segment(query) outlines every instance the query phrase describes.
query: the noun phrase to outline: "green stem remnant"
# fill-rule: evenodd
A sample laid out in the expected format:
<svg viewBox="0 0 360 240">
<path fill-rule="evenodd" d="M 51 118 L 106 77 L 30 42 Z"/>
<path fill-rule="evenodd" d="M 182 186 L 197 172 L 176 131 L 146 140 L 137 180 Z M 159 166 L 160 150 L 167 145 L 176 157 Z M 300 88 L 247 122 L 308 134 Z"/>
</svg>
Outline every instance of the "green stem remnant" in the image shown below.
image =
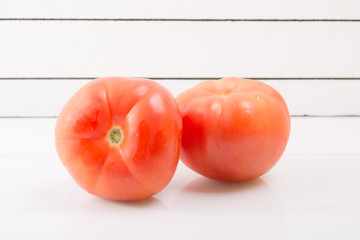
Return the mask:
<svg viewBox="0 0 360 240">
<path fill-rule="evenodd" d="M 123 138 L 123 134 L 122 130 L 118 127 L 114 127 L 108 132 L 107 137 L 110 143 L 110 144 L 115 146 L 120 144 L 122 142 Z"/>
</svg>

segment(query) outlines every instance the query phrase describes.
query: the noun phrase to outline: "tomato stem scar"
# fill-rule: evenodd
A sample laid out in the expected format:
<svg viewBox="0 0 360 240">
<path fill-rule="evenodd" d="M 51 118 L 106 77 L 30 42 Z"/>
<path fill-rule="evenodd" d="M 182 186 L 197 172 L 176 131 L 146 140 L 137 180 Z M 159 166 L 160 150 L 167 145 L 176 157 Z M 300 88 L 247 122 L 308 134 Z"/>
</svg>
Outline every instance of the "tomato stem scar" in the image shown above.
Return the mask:
<svg viewBox="0 0 360 240">
<path fill-rule="evenodd" d="M 118 127 L 114 127 L 108 132 L 107 137 L 110 143 L 110 144 L 115 146 L 120 144 L 122 142 L 123 138 L 123 134 L 122 130 Z"/>
</svg>

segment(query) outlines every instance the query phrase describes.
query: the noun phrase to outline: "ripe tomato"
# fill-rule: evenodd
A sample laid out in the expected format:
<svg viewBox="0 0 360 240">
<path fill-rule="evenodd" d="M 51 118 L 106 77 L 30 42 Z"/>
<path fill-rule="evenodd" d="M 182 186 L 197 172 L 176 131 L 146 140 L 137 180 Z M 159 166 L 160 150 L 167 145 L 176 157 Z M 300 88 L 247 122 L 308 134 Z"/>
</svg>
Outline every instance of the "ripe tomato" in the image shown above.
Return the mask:
<svg viewBox="0 0 360 240">
<path fill-rule="evenodd" d="M 259 81 L 232 77 L 214 81 L 205 81 L 188 90 L 181 93 L 177 98 L 183 120 L 183 134 L 181 160 L 194 171 L 209 178 L 226 181 L 243 181 L 255 178 L 269 171 L 279 159 L 286 147 L 290 131 L 290 119 L 287 106 L 280 94 L 268 85 Z"/>
<path fill-rule="evenodd" d="M 79 90 L 65 105 L 58 118 L 55 131 L 56 149 L 63 164 L 67 169 L 74 180 L 84 189 L 90 193 L 106 199 L 119 200 L 139 200 L 147 198 L 160 191 L 169 183 L 176 169 L 179 160 L 182 130 L 182 121 L 177 103 L 171 94 L 163 87 L 152 80 L 112 77 L 110 78 L 103 78 L 92 81 Z"/>
</svg>

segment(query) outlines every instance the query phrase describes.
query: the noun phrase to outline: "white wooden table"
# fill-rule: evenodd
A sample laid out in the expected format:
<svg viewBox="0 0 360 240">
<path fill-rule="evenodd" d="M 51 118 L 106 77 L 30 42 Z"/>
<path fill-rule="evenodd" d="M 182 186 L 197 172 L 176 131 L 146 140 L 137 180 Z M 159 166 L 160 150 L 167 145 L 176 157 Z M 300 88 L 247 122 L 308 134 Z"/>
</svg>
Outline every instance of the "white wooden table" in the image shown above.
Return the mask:
<svg viewBox="0 0 360 240">
<path fill-rule="evenodd" d="M 54 145 L 54 129 L 56 118 L 0 118 L 0 239 L 174 239 L 360 239 L 360 118 L 356 117 L 319 118 L 292 118 L 292 130 L 289 145 L 281 160 L 269 173 L 258 179 L 244 183 L 232 184 L 221 183 L 206 179 L 188 169 L 181 162 L 172 181 L 163 191 L 144 201 L 130 203 L 103 200 L 85 192 L 74 183 L 57 157 Z"/>
</svg>

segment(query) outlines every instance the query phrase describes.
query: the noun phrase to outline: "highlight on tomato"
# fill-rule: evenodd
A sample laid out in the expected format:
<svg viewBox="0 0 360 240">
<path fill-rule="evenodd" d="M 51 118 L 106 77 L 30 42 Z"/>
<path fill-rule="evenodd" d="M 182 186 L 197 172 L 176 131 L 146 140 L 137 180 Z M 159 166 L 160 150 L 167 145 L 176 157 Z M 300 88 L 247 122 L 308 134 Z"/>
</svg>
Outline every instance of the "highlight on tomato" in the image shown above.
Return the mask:
<svg viewBox="0 0 360 240">
<path fill-rule="evenodd" d="M 80 89 L 66 104 L 62 110 L 57 120 L 55 134 L 56 150 L 61 161 L 77 184 L 91 194 L 107 199 L 116 200 L 140 200 L 145 199 L 157 193 L 167 186 L 174 174 L 179 160 L 182 131 L 182 121 L 178 106 L 174 98 L 164 87 L 153 81 L 146 79 L 137 79 L 117 77 L 110 77 L 93 80 Z"/>
<path fill-rule="evenodd" d="M 181 155 L 181 161 L 195 172 L 212 179 L 226 181 L 244 181 L 256 178 L 268 172 L 278 161 L 282 155 L 288 142 L 290 131 L 290 118 L 287 106 L 283 98 L 275 89 L 260 81 L 231 77 L 218 80 L 203 81 L 194 87 L 183 92 L 176 98 L 178 103 L 183 120 L 183 135 Z"/>
</svg>

